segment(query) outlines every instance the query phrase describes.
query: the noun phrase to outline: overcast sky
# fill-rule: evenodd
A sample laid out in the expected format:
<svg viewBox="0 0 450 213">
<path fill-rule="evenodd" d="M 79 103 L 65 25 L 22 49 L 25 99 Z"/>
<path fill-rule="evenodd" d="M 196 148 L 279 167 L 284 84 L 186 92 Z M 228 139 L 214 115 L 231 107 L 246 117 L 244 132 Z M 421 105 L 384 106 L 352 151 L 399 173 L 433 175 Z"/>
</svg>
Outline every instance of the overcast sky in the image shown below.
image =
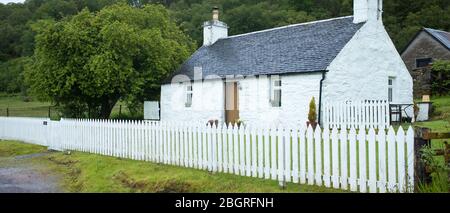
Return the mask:
<svg viewBox="0 0 450 213">
<path fill-rule="evenodd" d="M 0 4 L 1 3 L 5 4 L 10 2 L 19 3 L 20 2 L 21 3 L 25 1 L 26 0 L 0 0 Z"/>
</svg>

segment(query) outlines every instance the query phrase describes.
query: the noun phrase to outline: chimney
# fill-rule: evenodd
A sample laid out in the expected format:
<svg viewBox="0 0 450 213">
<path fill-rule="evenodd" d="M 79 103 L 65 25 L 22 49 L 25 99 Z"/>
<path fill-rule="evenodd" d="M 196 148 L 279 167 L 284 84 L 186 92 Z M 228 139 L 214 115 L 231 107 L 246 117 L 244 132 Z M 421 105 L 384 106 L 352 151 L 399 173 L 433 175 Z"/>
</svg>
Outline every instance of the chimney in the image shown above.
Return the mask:
<svg viewBox="0 0 450 213">
<path fill-rule="evenodd" d="M 382 12 L 383 12 L 382 8 L 383 0 L 353 0 L 354 8 L 354 23 L 368 22 L 371 21 L 381 21 L 382 19 Z"/>
<path fill-rule="evenodd" d="M 212 12 L 212 20 L 204 22 L 203 27 L 203 44 L 204 46 L 208 46 L 213 44 L 219 39 L 228 37 L 228 26 L 223 22 L 219 21 L 219 8 L 217 7 L 213 7 Z"/>
</svg>

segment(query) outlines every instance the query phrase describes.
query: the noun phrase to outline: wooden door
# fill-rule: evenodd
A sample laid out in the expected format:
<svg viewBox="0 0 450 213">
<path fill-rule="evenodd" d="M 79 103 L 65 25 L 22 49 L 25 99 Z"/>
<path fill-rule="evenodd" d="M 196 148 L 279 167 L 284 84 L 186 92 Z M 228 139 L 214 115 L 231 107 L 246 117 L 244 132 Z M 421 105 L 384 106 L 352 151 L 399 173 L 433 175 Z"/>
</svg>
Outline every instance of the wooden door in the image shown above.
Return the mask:
<svg viewBox="0 0 450 213">
<path fill-rule="evenodd" d="M 239 99 L 238 86 L 237 82 L 226 82 L 225 85 L 225 112 L 226 122 L 227 124 L 231 123 L 234 124 L 239 118 Z"/>
</svg>

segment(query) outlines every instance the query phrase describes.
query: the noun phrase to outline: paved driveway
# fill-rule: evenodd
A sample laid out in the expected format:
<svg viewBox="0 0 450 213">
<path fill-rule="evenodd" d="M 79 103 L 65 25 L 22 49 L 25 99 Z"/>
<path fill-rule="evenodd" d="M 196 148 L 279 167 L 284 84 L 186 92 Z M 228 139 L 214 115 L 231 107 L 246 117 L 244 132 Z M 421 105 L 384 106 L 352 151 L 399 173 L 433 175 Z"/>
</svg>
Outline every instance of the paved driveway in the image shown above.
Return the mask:
<svg viewBox="0 0 450 213">
<path fill-rule="evenodd" d="M 0 193 L 46 193 L 61 192 L 59 185 L 59 178 L 55 175 L 48 171 L 48 169 L 41 165 L 31 164 L 28 160 L 34 157 L 40 156 L 45 154 L 35 154 L 31 155 L 18 156 L 13 158 L 0 158 Z"/>
</svg>

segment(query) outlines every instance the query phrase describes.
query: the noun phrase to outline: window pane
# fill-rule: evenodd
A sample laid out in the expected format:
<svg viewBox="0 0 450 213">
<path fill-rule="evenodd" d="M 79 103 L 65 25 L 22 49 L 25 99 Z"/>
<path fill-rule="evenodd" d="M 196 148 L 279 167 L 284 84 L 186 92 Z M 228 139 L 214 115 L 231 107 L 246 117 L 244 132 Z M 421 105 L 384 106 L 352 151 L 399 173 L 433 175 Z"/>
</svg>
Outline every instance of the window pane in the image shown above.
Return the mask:
<svg viewBox="0 0 450 213">
<path fill-rule="evenodd" d="M 392 102 L 393 100 L 393 90 L 394 89 L 390 88 L 388 90 L 388 98 L 389 102 Z"/>
<path fill-rule="evenodd" d="M 274 82 L 274 86 L 278 86 L 277 87 L 281 86 L 281 80 L 277 80 Z"/>
<path fill-rule="evenodd" d="M 426 58 L 424 59 L 416 59 L 416 66 L 417 68 L 424 67 L 425 67 L 432 63 L 432 59 L 430 58 Z"/>
<path fill-rule="evenodd" d="M 191 107 L 192 103 L 192 93 L 188 93 L 187 95 L 187 99 L 185 105 L 187 107 Z"/>
<path fill-rule="evenodd" d="M 274 99 L 272 105 L 274 107 L 280 107 L 281 105 L 281 90 L 279 89 L 275 90 L 274 91 Z"/>
<path fill-rule="evenodd" d="M 193 89 L 192 85 L 187 85 L 186 88 L 186 96 L 185 107 L 191 107 L 192 105 L 192 101 L 193 93 L 192 91 Z"/>
</svg>

